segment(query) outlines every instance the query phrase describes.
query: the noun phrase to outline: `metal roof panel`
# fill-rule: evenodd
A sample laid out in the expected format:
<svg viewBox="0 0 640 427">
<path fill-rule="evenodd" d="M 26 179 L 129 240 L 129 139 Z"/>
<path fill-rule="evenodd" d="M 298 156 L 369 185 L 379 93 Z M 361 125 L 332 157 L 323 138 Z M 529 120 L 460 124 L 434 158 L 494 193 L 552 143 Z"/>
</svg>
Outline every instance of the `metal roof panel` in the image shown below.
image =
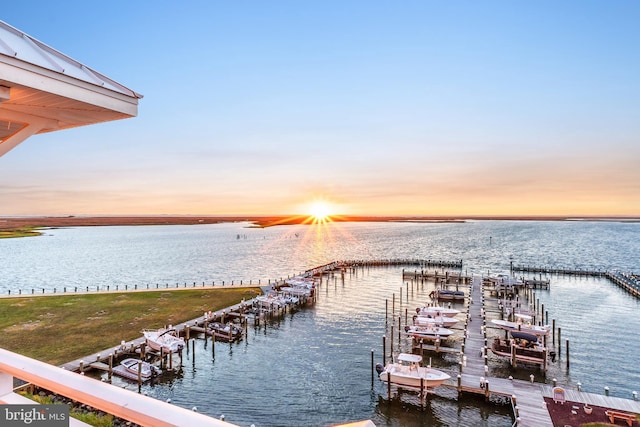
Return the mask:
<svg viewBox="0 0 640 427">
<path fill-rule="evenodd" d="M 0 54 L 18 59 L 24 62 L 92 84 L 99 86 L 136 98 L 143 98 L 141 95 L 77 61 L 4 22 L 0 20 Z"/>
</svg>

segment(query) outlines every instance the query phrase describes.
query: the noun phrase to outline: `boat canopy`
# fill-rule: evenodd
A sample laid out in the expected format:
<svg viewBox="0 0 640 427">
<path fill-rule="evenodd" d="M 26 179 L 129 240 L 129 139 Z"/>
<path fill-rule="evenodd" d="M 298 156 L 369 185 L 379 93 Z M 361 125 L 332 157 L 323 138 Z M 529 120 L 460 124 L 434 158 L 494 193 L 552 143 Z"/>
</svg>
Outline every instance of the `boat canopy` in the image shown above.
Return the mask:
<svg viewBox="0 0 640 427">
<path fill-rule="evenodd" d="M 510 332 L 513 338 L 526 340 L 532 342 L 536 342 L 538 341 L 538 337 L 536 335 L 520 331 L 512 330 Z"/>
</svg>

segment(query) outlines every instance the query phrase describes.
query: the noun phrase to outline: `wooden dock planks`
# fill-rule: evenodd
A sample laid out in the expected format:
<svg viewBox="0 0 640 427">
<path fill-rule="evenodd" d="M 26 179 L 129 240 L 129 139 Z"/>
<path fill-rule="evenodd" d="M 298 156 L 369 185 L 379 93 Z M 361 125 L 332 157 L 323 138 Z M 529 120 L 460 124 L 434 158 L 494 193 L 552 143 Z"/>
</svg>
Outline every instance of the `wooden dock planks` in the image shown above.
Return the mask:
<svg viewBox="0 0 640 427">
<path fill-rule="evenodd" d="M 474 277 L 470 288 L 469 315 L 466 331 L 465 347 L 466 365 L 462 369 L 461 381 L 462 391 L 486 395 L 497 395 L 509 397 L 515 396 L 517 411 L 517 416 L 520 420 L 518 426 L 533 427 L 552 427 L 553 423 L 546 407 L 542 390 L 540 385 L 518 380 L 504 379 L 486 376 L 484 352 L 485 338 L 482 328 L 484 324 L 482 314 L 484 307 L 483 300 L 482 281 L 481 277 Z M 484 387 L 480 386 L 484 377 Z"/>
<path fill-rule="evenodd" d="M 479 377 L 485 376 L 485 365 L 484 354 L 485 336 L 482 331 L 483 323 L 482 313 L 483 307 L 482 280 L 479 276 L 474 276 L 469 290 L 468 309 L 468 321 L 465 333 L 466 335 L 464 356 L 466 356 L 466 366 L 463 366 L 462 371 L 467 374 L 475 375 Z"/>
</svg>

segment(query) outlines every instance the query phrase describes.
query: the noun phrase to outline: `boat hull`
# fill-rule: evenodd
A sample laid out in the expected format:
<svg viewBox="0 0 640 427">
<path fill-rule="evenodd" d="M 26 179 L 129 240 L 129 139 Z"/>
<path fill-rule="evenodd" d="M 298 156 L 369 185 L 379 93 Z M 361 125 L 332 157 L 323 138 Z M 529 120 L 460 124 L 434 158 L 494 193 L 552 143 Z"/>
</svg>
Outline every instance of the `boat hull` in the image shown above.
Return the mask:
<svg viewBox="0 0 640 427">
<path fill-rule="evenodd" d="M 127 358 L 120 363 L 127 371 L 136 376 L 138 376 L 138 372 L 140 367 L 140 377 L 142 380 L 146 380 L 160 373 L 158 369 L 147 362 L 136 359 L 131 358 Z"/>
<path fill-rule="evenodd" d="M 439 339 L 443 340 L 447 338 L 454 333 L 453 331 L 445 328 L 430 326 L 426 327 L 415 326 L 406 328 L 406 333 L 414 338 L 418 339 L 429 340 L 435 340 Z"/>
<path fill-rule="evenodd" d="M 493 324 L 502 329 L 509 331 L 517 331 L 535 335 L 540 336 L 548 335 L 550 331 L 549 326 L 539 326 L 522 323 L 511 322 L 504 320 L 497 319 L 493 319 L 492 322 Z"/>
<path fill-rule="evenodd" d="M 414 319 L 414 324 L 418 326 L 424 326 L 435 325 L 433 326 L 441 325 L 446 328 L 451 327 L 457 324 L 458 320 L 454 318 L 450 317 L 431 317 L 427 316 L 417 315 Z"/>
<path fill-rule="evenodd" d="M 451 318 L 455 316 L 461 312 L 459 310 L 443 307 L 424 307 L 416 310 L 418 315 L 427 316 L 429 315 L 433 317 L 447 317 Z"/>
<path fill-rule="evenodd" d="M 176 335 L 174 330 L 159 330 L 157 331 L 143 331 L 147 346 L 156 351 L 172 352 L 176 352 L 180 351 L 184 348 L 185 344 L 184 340 Z"/>
<path fill-rule="evenodd" d="M 390 382 L 395 385 L 402 387 L 421 388 L 433 388 L 442 385 L 450 376 L 443 372 L 431 368 L 423 367 L 417 369 L 406 369 L 406 366 L 400 366 L 396 364 L 389 364 L 384 371 L 380 373 L 380 379 L 384 382 Z"/>
</svg>

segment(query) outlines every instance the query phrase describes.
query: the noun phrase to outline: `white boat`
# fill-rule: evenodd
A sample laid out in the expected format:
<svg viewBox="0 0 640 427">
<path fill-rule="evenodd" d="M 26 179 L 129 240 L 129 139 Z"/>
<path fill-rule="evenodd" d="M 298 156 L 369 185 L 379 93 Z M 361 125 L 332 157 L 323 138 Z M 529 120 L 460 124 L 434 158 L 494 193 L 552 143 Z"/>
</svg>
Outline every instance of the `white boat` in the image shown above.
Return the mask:
<svg viewBox="0 0 640 427">
<path fill-rule="evenodd" d="M 146 344 L 152 349 L 156 351 L 173 352 L 181 351 L 185 345 L 185 341 L 180 337 L 178 335 L 176 330 L 171 328 L 167 329 L 162 328 L 157 330 L 144 330 L 143 333 L 146 340 Z"/>
<path fill-rule="evenodd" d="M 496 291 L 502 292 L 503 291 L 513 292 L 517 288 L 524 286 L 524 282 L 516 277 L 510 276 L 506 274 L 499 274 L 496 276 L 492 276 L 485 278 L 485 281 L 494 286 Z"/>
<path fill-rule="evenodd" d="M 454 333 L 454 331 L 445 328 L 430 324 L 426 326 L 419 326 L 415 325 L 411 326 L 405 326 L 405 333 L 410 336 L 417 339 L 435 340 L 440 339 L 445 339 Z"/>
<path fill-rule="evenodd" d="M 458 323 L 458 319 L 450 317 L 435 317 L 428 315 L 415 315 L 414 318 L 414 325 L 421 326 L 433 325 L 436 326 L 443 326 L 447 328 L 454 326 Z"/>
<path fill-rule="evenodd" d="M 550 326 L 546 325 L 542 326 L 534 325 L 528 322 L 521 322 L 523 321 L 514 322 L 498 319 L 493 319 L 492 322 L 493 324 L 502 329 L 509 331 L 519 331 L 528 333 L 540 336 L 548 335 L 550 331 Z"/>
<path fill-rule="evenodd" d="M 270 293 L 270 294 L 258 296 L 254 298 L 254 300 L 260 308 L 280 308 L 286 306 L 287 303 L 283 297 L 275 294 Z"/>
<path fill-rule="evenodd" d="M 146 380 L 152 377 L 161 373 L 161 370 L 153 365 L 145 361 L 138 359 L 128 358 L 121 361 L 120 363 L 127 371 L 131 373 L 137 377 L 139 368 L 140 368 L 140 375 L 142 380 Z"/>
<path fill-rule="evenodd" d="M 423 358 L 419 355 L 402 353 L 398 357 L 397 362 L 387 364 L 386 368 L 378 364 L 375 369 L 378 371 L 380 380 L 384 382 L 390 382 L 400 387 L 423 388 L 431 388 L 439 386 L 448 379 L 450 375 L 430 367 L 423 367 L 419 365 Z"/>
<path fill-rule="evenodd" d="M 285 296 L 294 296 L 298 297 L 305 296 L 310 296 L 311 292 L 311 290 L 310 289 L 285 286 L 286 287 L 281 287 L 280 290 Z"/>
<path fill-rule="evenodd" d="M 426 316 L 430 315 L 433 317 L 454 317 L 460 313 L 460 311 L 452 308 L 439 306 L 424 306 L 420 308 L 416 308 L 416 314 Z"/>
<path fill-rule="evenodd" d="M 280 287 L 280 291 L 284 291 L 296 296 L 305 296 L 309 297 L 313 296 L 315 290 L 316 284 L 314 278 L 299 277 L 295 277 L 285 281 L 286 286 Z"/>
</svg>

